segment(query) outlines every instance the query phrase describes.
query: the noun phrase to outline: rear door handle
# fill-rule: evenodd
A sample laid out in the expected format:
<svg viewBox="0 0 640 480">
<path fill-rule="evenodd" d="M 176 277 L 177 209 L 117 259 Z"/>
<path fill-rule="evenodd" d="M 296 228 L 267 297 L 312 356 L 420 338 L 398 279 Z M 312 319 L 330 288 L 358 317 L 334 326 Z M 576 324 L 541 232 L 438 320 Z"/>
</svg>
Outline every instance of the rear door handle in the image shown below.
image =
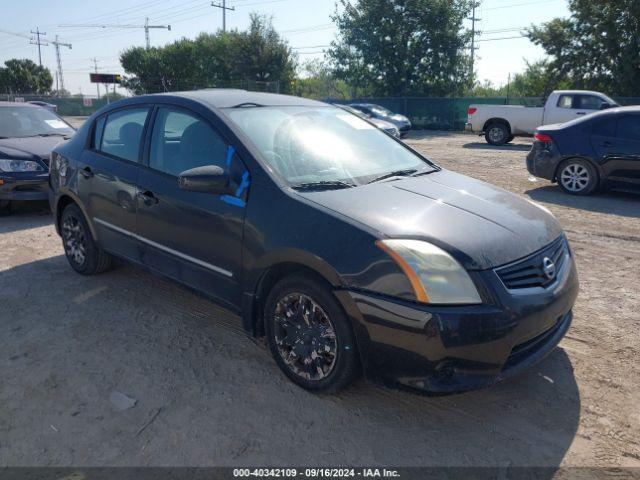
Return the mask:
<svg viewBox="0 0 640 480">
<path fill-rule="evenodd" d="M 576 112 L 576 115 L 586 115 L 586 112 Z"/>
<path fill-rule="evenodd" d="M 94 175 L 92 169 L 88 166 L 81 170 L 80 171 L 81 175 L 85 178 L 88 179 L 93 177 Z"/>
<path fill-rule="evenodd" d="M 141 192 L 138 193 L 138 197 L 142 200 L 145 205 L 150 206 L 156 204 L 160 203 L 159 202 L 158 198 L 154 195 L 154 193 L 148 190 L 147 191 Z"/>
<path fill-rule="evenodd" d="M 600 145 L 603 147 L 608 148 L 612 148 L 614 146 L 611 142 L 607 141 L 605 141 Z"/>
</svg>

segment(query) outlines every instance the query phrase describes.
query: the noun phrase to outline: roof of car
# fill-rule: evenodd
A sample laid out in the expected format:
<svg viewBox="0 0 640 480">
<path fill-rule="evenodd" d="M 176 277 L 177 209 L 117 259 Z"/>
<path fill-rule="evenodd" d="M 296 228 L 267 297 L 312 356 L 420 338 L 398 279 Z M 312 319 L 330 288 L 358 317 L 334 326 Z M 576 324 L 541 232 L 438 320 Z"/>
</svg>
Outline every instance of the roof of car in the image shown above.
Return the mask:
<svg viewBox="0 0 640 480">
<path fill-rule="evenodd" d="M 0 101 L 0 107 L 23 107 L 36 108 L 39 106 L 30 103 L 24 102 L 18 102 Z"/>
<path fill-rule="evenodd" d="M 196 100 L 215 108 L 228 108 L 246 105 L 247 106 L 327 106 L 327 104 L 301 97 L 269 93 L 257 92 L 253 92 L 237 89 L 205 89 L 201 90 L 178 92 L 173 92 L 169 94 L 159 94 L 166 95 L 177 96 Z"/>
</svg>

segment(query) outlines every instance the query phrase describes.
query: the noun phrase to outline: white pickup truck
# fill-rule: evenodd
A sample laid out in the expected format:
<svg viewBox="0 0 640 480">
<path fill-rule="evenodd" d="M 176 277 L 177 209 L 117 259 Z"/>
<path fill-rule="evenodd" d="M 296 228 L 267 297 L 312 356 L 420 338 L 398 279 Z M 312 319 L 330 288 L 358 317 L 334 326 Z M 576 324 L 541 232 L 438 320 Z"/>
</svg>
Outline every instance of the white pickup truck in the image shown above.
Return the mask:
<svg viewBox="0 0 640 480">
<path fill-rule="evenodd" d="M 484 135 L 487 142 L 493 145 L 501 145 L 509 142 L 517 135 L 533 134 L 539 126 L 566 122 L 587 114 L 619 105 L 609 97 L 598 92 L 579 90 L 557 90 L 550 94 L 544 107 L 533 107 L 514 105 L 504 105 L 472 104 L 468 109 L 468 120 L 465 126 L 465 130 Z"/>
</svg>

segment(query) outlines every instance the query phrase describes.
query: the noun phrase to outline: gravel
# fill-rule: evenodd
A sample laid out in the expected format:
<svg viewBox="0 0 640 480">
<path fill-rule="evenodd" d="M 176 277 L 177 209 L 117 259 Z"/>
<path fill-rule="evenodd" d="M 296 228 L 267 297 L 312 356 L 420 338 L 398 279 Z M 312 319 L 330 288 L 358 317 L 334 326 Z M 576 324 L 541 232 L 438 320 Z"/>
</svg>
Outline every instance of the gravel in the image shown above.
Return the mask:
<svg viewBox="0 0 640 480">
<path fill-rule="evenodd" d="M 640 312 L 640 195 L 605 193 L 586 198 L 568 196 L 544 181 L 530 182 L 523 161 L 531 141 L 519 138 L 510 146 L 488 147 L 480 137 L 443 132 L 413 132 L 406 141 L 447 168 L 473 176 L 534 200 L 549 208 L 565 227 L 577 259 L 582 284 L 573 325 L 560 347 L 545 361 L 520 377 L 489 389 L 454 396 L 430 397 L 387 389 L 361 381 L 335 396 L 314 395 L 298 388 L 280 373 L 263 342 L 246 336 L 237 317 L 176 284 L 126 264 L 96 277 L 81 277 L 68 266 L 45 204 L 20 204 L 14 214 L 0 220 L 0 465 L 171 466 L 309 465 L 470 466 L 640 466 Z"/>
</svg>

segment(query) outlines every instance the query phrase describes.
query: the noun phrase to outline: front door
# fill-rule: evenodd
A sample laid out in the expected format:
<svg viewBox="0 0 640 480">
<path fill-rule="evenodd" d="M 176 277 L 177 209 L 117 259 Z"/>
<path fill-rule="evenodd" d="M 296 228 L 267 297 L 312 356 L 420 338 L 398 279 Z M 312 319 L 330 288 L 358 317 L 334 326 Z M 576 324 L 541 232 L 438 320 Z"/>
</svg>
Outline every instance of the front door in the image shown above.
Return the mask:
<svg viewBox="0 0 640 480">
<path fill-rule="evenodd" d="M 170 107 L 159 107 L 156 112 L 150 139 L 147 166 L 142 168 L 138 181 L 137 214 L 137 233 L 143 244 L 143 264 L 233 306 L 239 305 L 243 225 L 248 182 L 248 174 L 234 151 L 206 120 L 187 110 Z M 236 195 L 225 195 L 186 191 L 179 188 L 178 177 L 181 172 L 204 165 L 216 165 L 225 169 L 238 183 Z"/>
<path fill-rule="evenodd" d="M 136 187 L 140 165 L 142 138 L 150 111 L 149 107 L 131 107 L 114 111 L 97 119 L 93 126 L 93 133 L 89 147 L 81 156 L 78 171 L 78 191 L 87 214 L 96 229 L 100 245 L 110 252 L 139 262 L 140 251 L 139 245 L 135 238 L 136 222 Z"/>
</svg>

